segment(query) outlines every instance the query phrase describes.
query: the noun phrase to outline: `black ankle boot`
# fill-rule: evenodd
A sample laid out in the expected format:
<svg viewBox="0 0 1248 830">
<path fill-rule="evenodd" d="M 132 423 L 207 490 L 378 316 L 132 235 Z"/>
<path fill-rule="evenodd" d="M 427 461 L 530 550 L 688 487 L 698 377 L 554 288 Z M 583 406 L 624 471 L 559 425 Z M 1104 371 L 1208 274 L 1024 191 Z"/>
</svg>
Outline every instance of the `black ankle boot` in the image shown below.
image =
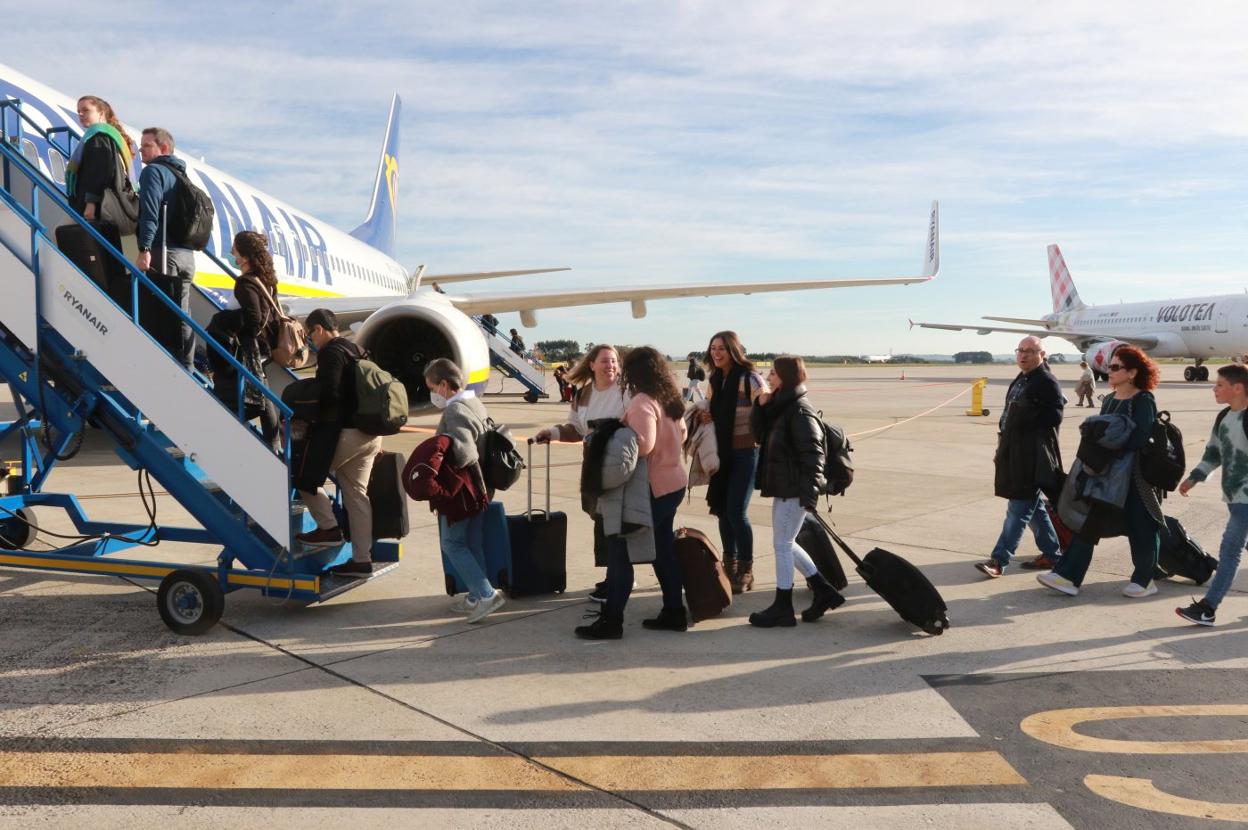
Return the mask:
<svg viewBox="0 0 1248 830">
<path fill-rule="evenodd" d="M 577 637 L 591 640 L 622 639 L 622 617 L 611 617 L 605 614 L 598 614 L 596 619 L 590 624 L 576 627 L 574 632 Z"/>
<path fill-rule="evenodd" d="M 781 589 L 777 588 L 773 604 L 762 611 L 753 613 L 749 617 L 749 623 L 754 626 L 766 628 L 777 627 L 792 627 L 796 625 L 796 621 L 792 604 L 792 589 Z"/>
<path fill-rule="evenodd" d="M 663 607 L 656 618 L 644 619 L 642 624 L 646 629 L 655 630 L 666 630 L 682 632 L 686 631 L 688 627 L 686 608 L 683 605 L 677 608 Z"/>
<path fill-rule="evenodd" d="M 826 578 L 819 574 L 806 579 L 808 587 L 815 593 L 811 606 L 802 612 L 801 617 L 804 622 L 814 622 L 821 618 L 823 614 L 838 607 L 844 603 L 845 599 Z"/>
</svg>

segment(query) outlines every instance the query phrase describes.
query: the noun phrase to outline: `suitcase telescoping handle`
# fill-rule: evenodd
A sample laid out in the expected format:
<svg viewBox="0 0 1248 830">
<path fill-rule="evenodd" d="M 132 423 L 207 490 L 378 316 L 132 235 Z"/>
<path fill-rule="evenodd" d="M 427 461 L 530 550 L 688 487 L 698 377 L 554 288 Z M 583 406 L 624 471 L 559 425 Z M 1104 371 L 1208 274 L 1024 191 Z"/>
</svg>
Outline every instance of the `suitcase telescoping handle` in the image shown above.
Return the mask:
<svg viewBox="0 0 1248 830">
<path fill-rule="evenodd" d="M 531 437 L 527 439 L 527 504 L 526 515 L 531 517 L 533 513 L 533 480 L 532 447 L 535 442 Z M 545 491 L 546 502 L 544 515 L 549 517 L 551 510 L 551 475 L 550 471 L 551 459 L 551 442 L 546 440 L 546 459 L 545 468 L 546 472 Z"/>
<path fill-rule="evenodd" d="M 817 510 L 809 512 L 829 535 L 857 566 L 862 566 L 862 561 Z"/>
</svg>

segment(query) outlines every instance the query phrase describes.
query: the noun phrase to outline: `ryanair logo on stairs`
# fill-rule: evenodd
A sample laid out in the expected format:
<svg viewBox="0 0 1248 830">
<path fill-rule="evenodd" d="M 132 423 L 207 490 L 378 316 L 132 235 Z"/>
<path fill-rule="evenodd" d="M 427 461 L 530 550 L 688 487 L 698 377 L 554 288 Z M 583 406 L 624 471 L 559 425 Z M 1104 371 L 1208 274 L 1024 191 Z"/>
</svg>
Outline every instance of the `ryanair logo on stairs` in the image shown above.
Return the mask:
<svg viewBox="0 0 1248 830">
<path fill-rule="evenodd" d="M 107 335 L 109 331 L 107 325 L 100 321 L 98 317 L 80 300 L 69 290 L 59 284 L 58 288 L 62 294 L 63 298 L 74 310 L 80 314 L 102 335 Z"/>
</svg>

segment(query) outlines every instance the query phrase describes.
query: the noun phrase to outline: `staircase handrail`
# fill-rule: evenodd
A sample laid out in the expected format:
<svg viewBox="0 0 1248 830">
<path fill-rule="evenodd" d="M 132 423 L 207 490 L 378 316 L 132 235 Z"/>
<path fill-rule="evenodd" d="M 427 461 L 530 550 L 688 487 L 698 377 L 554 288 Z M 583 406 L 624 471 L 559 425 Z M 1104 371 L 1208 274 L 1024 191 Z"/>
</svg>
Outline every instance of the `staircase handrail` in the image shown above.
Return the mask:
<svg viewBox="0 0 1248 830">
<path fill-rule="evenodd" d="M 246 422 L 242 392 L 248 382 L 259 389 L 264 397 L 271 401 L 286 420 L 285 453 L 289 453 L 289 421 L 294 412 L 277 395 L 255 376 L 189 315 L 184 313 L 173 300 L 71 207 L 59 190 L 46 183 L 42 174 L 19 152 L 15 151 L 7 141 L 0 141 L 0 153 L 18 166 L 37 189 L 43 192 L 75 222 L 93 237 L 107 253 L 123 263 L 131 280 L 131 308 L 122 310 L 140 327 L 138 308 L 138 281 L 144 285 L 200 337 L 208 347 L 216 351 L 238 374 L 240 384 L 239 405 L 236 414 L 241 422 Z M 52 246 L 56 247 L 48 233 L 48 228 L 29 210 L 4 190 L 0 188 L 0 199 L 18 214 Z"/>
</svg>

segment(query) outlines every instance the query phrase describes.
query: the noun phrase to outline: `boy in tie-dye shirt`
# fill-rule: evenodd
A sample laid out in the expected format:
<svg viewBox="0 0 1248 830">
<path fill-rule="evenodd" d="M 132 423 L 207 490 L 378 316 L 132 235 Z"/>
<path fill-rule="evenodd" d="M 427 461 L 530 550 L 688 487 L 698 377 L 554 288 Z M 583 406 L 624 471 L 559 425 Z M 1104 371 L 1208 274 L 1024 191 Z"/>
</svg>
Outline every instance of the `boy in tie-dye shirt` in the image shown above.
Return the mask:
<svg viewBox="0 0 1248 830">
<path fill-rule="evenodd" d="M 1230 515 L 1222 539 L 1217 570 L 1204 598 L 1176 611 L 1179 616 L 1197 624 L 1209 626 L 1214 624 L 1216 610 L 1232 584 L 1248 537 L 1248 431 L 1243 419 L 1248 416 L 1248 368 L 1234 364 L 1218 368 L 1214 390 L 1215 401 L 1228 406 L 1218 417 L 1200 462 L 1178 488 L 1184 497 L 1195 484 L 1205 480 L 1215 468 L 1221 466 L 1223 499 L 1227 504 Z"/>
</svg>

